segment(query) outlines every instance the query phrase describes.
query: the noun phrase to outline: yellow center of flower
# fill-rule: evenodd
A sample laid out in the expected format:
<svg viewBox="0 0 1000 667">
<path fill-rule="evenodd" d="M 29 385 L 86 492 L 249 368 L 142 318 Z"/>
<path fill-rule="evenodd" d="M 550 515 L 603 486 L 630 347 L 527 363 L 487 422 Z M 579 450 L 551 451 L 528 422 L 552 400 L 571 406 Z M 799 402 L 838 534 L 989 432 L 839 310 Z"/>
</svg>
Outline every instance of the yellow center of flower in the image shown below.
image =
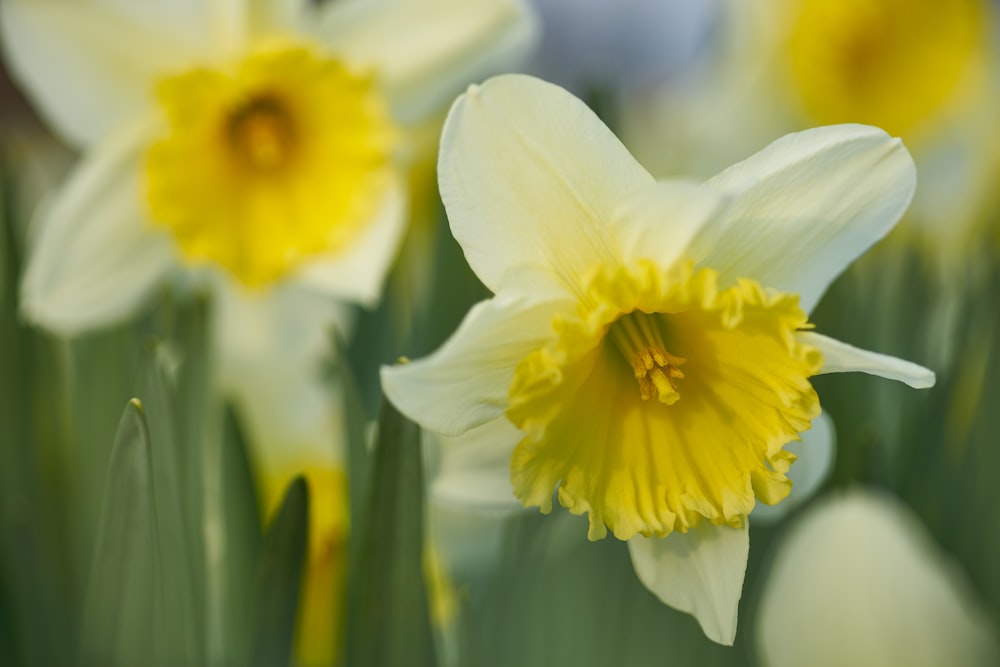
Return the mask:
<svg viewBox="0 0 1000 667">
<path fill-rule="evenodd" d="M 230 149 L 241 163 L 249 168 L 264 172 L 280 168 L 291 159 L 295 146 L 295 128 L 288 109 L 283 106 L 281 100 L 268 95 L 260 95 L 249 100 L 232 112 L 227 122 L 226 129 L 230 144 Z"/>
<path fill-rule="evenodd" d="M 515 492 L 524 503 L 550 511 L 553 490 L 557 488 L 560 503 L 575 513 L 590 513 L 590 539 L 600 539 L 609 527 L 618 539 L 683 532 L 705 519 L 717 524 L 740 525 L 758 498 L 771 505 L 786 496 L 791 485 L 785 474 L 795 457 L 782 447 L 809 427 L 821 408 L 809 380 L 823 365 L 820 352 L 800 341 L 795 332 L 810 327 L 795 295 L 770 292 L 748 279 L 719 290 L 716 272 L 684 265 L 665 273 L 648 261 L 632 269 L 614 268 L 599 272 L 591 283 L 578 316 L 555 318 L 553 340 L 518 364 L 509 392 L 508 418 L 526 434 L 512 456 L 511 471 Z"/>
<path fill-rule="evenodd" d="M 655 318 L 645 314 L 633 312 L 622 317 L 611 325 L 609 331 L 612 338 L 625 359 L 632 367 L 643 400 L 657 399 L 670 406 L 680 398 L 676 381 L 685 375 L 679 368 L 686 360 L 675 356 L 666 351 L 659 324 Z"/>
<path fill-rule="evenodd" d="M 336 60 L 303 45 L 269 44 L 253 51 L 229 69 L 198 68 L 160 80 L 156 90 L 169 131 L 148 149 L 145 174 L 147 200 L 152 221 L 170 232 L 188 262 L 215 264 L 248 286 L 260 286 L 279 280 L 308 262 L 349 248 L 373 217 L 390 183 L 391 160 L 397 134 L 371 75 L 357 73 Z"/>
<path fill-rule="evenodd" d="M 941 110 L 985 53 L 988 40 L 989 8 L 984 0 L 954 0 L 947 2 L 899 0 L 799 0 L 794 16 L 786 61 L 805 111 L 818 123 L 862 122 L 877 125 L 896 135 L 912 138 L 912 133 Z"/>
</svg>

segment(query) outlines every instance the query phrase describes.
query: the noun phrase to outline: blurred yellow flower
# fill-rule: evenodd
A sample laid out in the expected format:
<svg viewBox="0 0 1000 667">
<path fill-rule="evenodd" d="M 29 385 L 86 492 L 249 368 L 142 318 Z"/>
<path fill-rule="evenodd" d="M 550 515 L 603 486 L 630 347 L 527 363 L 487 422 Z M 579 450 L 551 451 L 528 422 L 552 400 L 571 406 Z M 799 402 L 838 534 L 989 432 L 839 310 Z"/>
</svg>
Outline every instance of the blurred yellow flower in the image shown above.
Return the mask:
<svg viewBox="0 0 1000 667">
<path fill-rule="evenodd" d="M 472 88 L 452 107 L 442 138 L 438 176 L 451 227 L 475 273 L 496 296 L 475 306 L 452 338 L 426 359 L 382 369 L 384 392 L 402 411 L 431 431 L 468 437 L 469 445 L 490 453 L 471 463 L 466 498 L 481 490 L 494 499 L 497 485 L 482 483 L 485 467 L 507 477 L 521 503 L 550 511 L 553 491 L 572 513 L 589 513 L 591 540 L 610 532 L 628 542 L 638 577 L 666 603 L 695 615 L 711 640 L 732 644 L 748 549 L 747 519 L 757 499 L 774 504 L 789 493 L 787 473 L 795 457 L 782 449 L 819 416 L 819 403 L 808 377 L 821 372 L 864 371 L 927 388 L 934 374 L 914 364 L 857 349 L 812 332 L 807 316 L 834 277 L 896 224 L 912 197 L 915 179 L 912 161 L 901 143 L 877 129 L 858 125 L 834 126 L 788 136 L 706 182 L 654 181 L 589 109 L 564 90 L 529 77 L 509 75 Z"/>
<path fill-rule="evenodd" d="M 12 0 L 1 7 L 4 42 L 15 75 L 63 137 L 86 151 L 80 166 L 40 213 L 22 288 L 22 310 L 36 323 L 67 334 L 113 323 L 132 314 L 154 290 L 166 284 L 261 288 L 285 283 L 361 304 L 376 303 L 406 222 L 407 130 L 440 112 L 464 83 L 506 66 L 531 43 L 534 23 L 519 0 L 387 0 L 380 2 L 177 2 L 162 0 L 136 5 L 87 1 Z"/>
<path fill-rule="evenodd" d="M 778 134 L 820 124 L 854 122 L 875 124 L 906 141 L 920 172 L 921 181 L 900 236 L 921 246 L 936 263 L 962 262 L 969 245 L 983 237 L 982 227 L 995 208 L 993 184 L 1000 175 L 1000 145 L 991 129 L 1000 107 L 995 40 L 997 20 L 995 3 L 984 0 L 957 0 L 953 2 L 890 0 L 769 0 L 746 4 L 737 0 L 724 3 L 717 39 L 703 56 L 688 84 L 665 90 L 624 109 L 626 141 L 657 174 L 686 173 L 709 174 Z"/>
</svg>

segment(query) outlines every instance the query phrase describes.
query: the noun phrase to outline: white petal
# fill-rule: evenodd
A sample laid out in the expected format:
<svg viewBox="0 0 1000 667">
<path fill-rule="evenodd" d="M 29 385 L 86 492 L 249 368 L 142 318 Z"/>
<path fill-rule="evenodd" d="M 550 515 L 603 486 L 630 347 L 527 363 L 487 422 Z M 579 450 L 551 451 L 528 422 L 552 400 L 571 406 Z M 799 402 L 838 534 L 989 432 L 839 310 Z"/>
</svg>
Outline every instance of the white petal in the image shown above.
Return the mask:
<svg viewBox="0 0 1000 667">
<path fill-rule="evenodd" d="M 247 424 L 257 463 L 267 470 L 283 470 L 283 462 L 314 459 L 340 465 L 343 452 L 338 449 L 345 436 L 344 416 L 337 391 L 323 375 L 323 363 L 330 358 L 334 333 L 348 335 L 353 326 L 353 312 L 337 302 L 314 293 L 288 286 L 269 291 L 251 292 L 220 277 L 220 288 L 216 290 L 214 334 L 222 388 L 235 402 Z"/>
<path fill-rule="evenodd" d="M 751 515 L 756 526 L 772 523 L 781 519 L 790 511 L 812 497 L 826 479 L 835 460 L 836 439 L 833 422 L 825 412 L 812 421 L 812 427 L 801 434 L 801 440 L 789 443 L 783 448 L 798 457 L 787 474 L 792 482 L 792 488 L 788 496 L 776 505 L 768 505 L 758 502 L 754 508 Z"/>
<path fill-rule="evenodd" d="M 697 260 L 718 270 L 726 282 L 744 276 L 781 291 L 800 293 L 803 310 L 810 312 L 829 285 L 851 262 L 890 231 L 903 214 L 913 196 L 916 175 L 912 159 L 900 141 L 875 128 L 859 125 L 841 125 L 813 129 L 785 136 L 753 156 L 733 166 L 709 181 L 734 199 L 728 215 L 707 229 L 698 243 Z"/>
<path fill-rule="evenodd" d="M 641 259 L 654 259 L 660 266 L 667 267 L 686 254 L 692 241 L 707 222 L 723 212 L 729 202 L 717 190 L 707 185 L 680 181 L 662 181 L 642 189 L 626 198 L 617 208 L 613 216 L 613 224 L 624 262 L 629 264 Z"/>
<path fill-rule="evenodd" d="M 802 341 L 819 349 L 824 357 L 824 365 L 820 373 L 861 372 L 899 381 L 918 389 L 933 387 L 936 380 L 934 372 L 917 364 L 886 355 L 861 349 L 814 332 L 801 332 L 796 334 Z"/>
<path fill-rule="evenodd" d="M 741 528 L 714 525 L 703 521 L 699 526 L 683 534 L 675 532 L 665 538 L 635 537 L 627 541 L 636 573 L 641 582 L 663 602 L 669 606 L 694 616 L 708 638 L 720 644 L 732 645 L 735 639 L 738 605 L 741 596 L 749 549 L 748 522 Z"/>
<path fill-rule="evenodd" d="M 455 104 L 444 127 L 439 162 L 439 184 L 453 232 L 475 273 L 494 293 L 500 289 L 504 274 L 529 265 L 573 293 L 580 290 L 596 263 L 617 259 L 610 224 L 614 211 L 627 196 L 652 183 L 652 178 L 633 158 L 608 129 L 581 101 L 558 87 L 527 76 L 506 74 L 469 89 Z"/>
<path fill-rule="evenodd" d="M 465 510 L 494 514 L 503 514 L 522 509 L 523 505 L 514 495 L 510 477 L 510 463 L 512 452 L 524 435 L 503 416 L 473 428 L 458 436 L 429 436 L 437 442 L 438 464 L 436 471 L 429 483 L 432 499 L 440 505 L 448 505 Z"/>
<path fill-rule="evenodd" d="M 912 667 L 955 665 L 974 667 L 1000 664 L 1000 648 L 992 625 L 961 573 L 946 558 L 908 509 L 891 497 L 860 490 L 835 496 L 807 512 L 780 543 L 761 600 L 755 632 L 760 663 L 775 667 L 830 667 L 846 665 L 905 665 Z"/>
<path fill-rule="evenodd" d="M 0 20 L 7 56 L 17 79 L 32 96 L 42 112 L 67 141 L 81 147 L 91 145 L 120 124 L 140 113 L 151 104 L 154 78 L 186 63 L 186 58 L 199 51 L 193 44 L 191 31 L 170 31 L 159 22 L 163 17 L 156 10 L 169 3 L 157 3 L 140 11 L 134 3 L 63 2 L 39 0 L 6 0 L 0 4 Z"/>
<path fill-rule="evenodd" d="M 253 34 L 265 36 L 270 32 L 279 31 L 289 33 L 306 32 L 309 26 L 302 24 L 314 21 L 316 17 L 310 10 L 310 0 L 245 0 L 248 22 Z"/>
<path fill-rule="evenodd" d="M 383 80 L 398 118 L 408 124 L 442 109 L 468 84 L 509 69 L 519 61 L 533 43 L 537 32 L 536 21 L 524 2 L 517 0 L 341 0 L 327 5 L 322 16 L 322 35 L 332 49 L 342 52 L 349 60 L 376 67 Z"/>
<path fill-rule="evenodd" d="M 565 306 L 546 302 L 532 302 L 522 299 L 496 297 L 476 304 L 469 312 L 455 333 L 435 352 L 429 356 L 409 363 L 382 368 L 381 376 L 384 393 L 402 412 L 425 428 L 442 434 L 457 435 L 501 416 L 507 405 L 509 387 L 516 366 L 528 353 L 541 346 L 550 335 L 553 316 Z"/>
<path fill-rule="evenodd" d="M 405 227 L 407 211 L 407 192 L 400 176 L 394 175 L 381 204 L 381 208 L 362 235 L 348 248 L 339 253 L 322 258 L 303 268 L 294 279 L 303 285 L 322 291 L 329 295 L 371 307 L 378 303 L 386 275 L 396 255 Z"/>
<path fill-rule="evenodd" d="M 118 322 L 132 314 L 177 264 L 172 244 L 166 235 L 150 227 L 141 200 L 140 170 L 144 147 L 149 143 L 149 126 L 144 123 L 127 127 L 112 136 L 84 159 L 61 190 L 38 211 L 34 240 L 21 288 L 22 307 L 27 319 L 66 335 Z"/>
</svg>

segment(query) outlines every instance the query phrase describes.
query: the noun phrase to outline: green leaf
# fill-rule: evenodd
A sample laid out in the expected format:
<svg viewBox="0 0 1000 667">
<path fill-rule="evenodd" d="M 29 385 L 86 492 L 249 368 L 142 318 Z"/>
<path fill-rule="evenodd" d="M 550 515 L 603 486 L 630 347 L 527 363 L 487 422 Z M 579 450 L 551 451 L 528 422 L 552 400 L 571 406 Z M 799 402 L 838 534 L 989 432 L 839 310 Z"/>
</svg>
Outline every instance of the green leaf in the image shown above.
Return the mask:
<svg viewBox="0 0 1000 667">
<path fill-rule="evenodd" d="M 292 481 L 287 489 L 280 509 L 264 537 L 254 590 L 252 621 L 254 643 L 250 664 L 262 667 L 275 667 L 289 664 L 294 636 L 296 613 L 301 585 L 301 578 L 308 546 L 309 492 L 305 479 L 301 475 Z"/>
<path fill-rule="evenodd" d="M 183 564 L 170 561 L 177 555 L 164 540 L 177 533 L 163 524 L 177 513 L 178 501 L 157 488 L 166 479 L 157 469 L 156 444 L 141 403 L 133 399 L 127 406 L 120 422 L 112 456 L 85 602 L 81 638 L 81 664 L 86 665 L 192 665 L 205 663 L 198 639 L 198 619 L 190 605 L 191 583 Z"/>
<path fill-rule="evenodd" d="M 423 470 L 418 426 L 402 417 L 387 401 L 383 406 L 373 461 L 369 495 L 361 523 L 354 526 L 353 538 L 360 541 L 360 558 L 350 580 L 357 587 L 350 595 L 351 606 L 348 611 L 347 656 L 346 664 L 374 667 L 402 665 L 434 665 L 434 657 L 426 582 L 423 575 L 424 501 Z"/>
<path fill-rule="evenodd" d="M 141 365 L 138 394 L 143 406 L 151 438 L 153 469 L 155 473 L 153 490 L 158 511 L 158 534 L 165 578 L 172 585 L 164 594 L 169 613 L 180 620 L 170 641 L 201 647 L 205 645 L 206 609 L 204 554 L 200 503 L 192 502 L 192 497 L 200 495 L 202 480 L 196 473 L 201 467 L 190 460 L 200 460 L 200 442 L 192 442 L 181 429 L 183 423 L 178 416 L 176 393 L 168 376 L 171 361 L 162 345 L 154 341 L 149 344 Z"/>
<path fill-rule="evenodd" d="M 219 495 L 223 520 L 221 544 L 225 566 L 217 572 L 221 578 L 223 639 L 229 665 L 245 665 L 248 659 L 252 636 L 251 615 L 256 567 L 260 556 L 262 540 L 259 506 L 254 484 L 244 436 L 235 412 L 228 406 L 225 415 L 222 444 L 221 489 Z"/>
</svg>

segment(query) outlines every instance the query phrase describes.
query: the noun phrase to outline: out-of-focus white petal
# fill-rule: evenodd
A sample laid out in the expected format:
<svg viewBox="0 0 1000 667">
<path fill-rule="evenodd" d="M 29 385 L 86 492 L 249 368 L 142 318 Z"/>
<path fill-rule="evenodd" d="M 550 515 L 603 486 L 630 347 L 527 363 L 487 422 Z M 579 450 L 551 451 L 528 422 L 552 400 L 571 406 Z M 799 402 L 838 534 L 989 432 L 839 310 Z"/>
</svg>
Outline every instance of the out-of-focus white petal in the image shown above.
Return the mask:
<svg viewBox="0 0 1000 667">
<path fill-rule="evenodd" d="M 797 334 L 802 341 L 819 349 L 824 357 L 824 364 L 820 373 L 853 372 L 861 372 L 899 381 L 918 389 L 933 387 L 936 379 L 934 372 L 917 364 L 886 355 L 861 349 L 814 332 L 801 332 Z"/>
<path fill-rule="evenodd" d="M 652 183 L 652 179 L 591 110 L 565 90 L 525 75 L 504 75 L 469 89 L 455 104 L 444 127 L 439 162 L 439 183 L 454 235 L 463 248 L 469 264 L 483 282 L 495 292 L 501 288 L 503 275 L 525 265 L 537 268 L 537 276 L 559 284 L 570 293 L 579 292 L 596 264 L 618 259 L 610 223 L 616 207 L 627 196 Z"/>
<path fill-rule="evenodd" d="M 734 198 L 728 214 L 709 226 L 696 245 L 696 259 L 718 270 L 724 282 L 746 276 L 777 290 L 800 293 L 802 309 L 810 313 L 828 286 L 851 262 L 890 231 L 905 211 L 913 195 L 916 179 L 914 164 L 903 144 L 877 128 L 860 125 L 840 125 L 812 129 L 784 136 L 755 155 L 723 171 L 708 182 Z"/>
<path fill-rule="evenodd" d="M 669 606 L 694 616 L 709 639 L 723 645 L 732 645 L 735 638 L 738 606 L 741 596 L 749 549 L 749 532 L 747 522 L 740 528 L 718 526 L 705 521 L 683 534 L 675 532 L 665 538 L 635 537 L 627 541 L 635 570 L 640 581 L 662 601 Z"/>
<path fill-rule="evenodd" d="M 511 68 L 534 42 L 537 30 L 536 21 L 524 2 L 517 0 L 346 0 L 328 3 L 322 15 L 321 34 L 330 47 L 352 61 L 374 66 L 383 80 L 397 116 L 402 122 L 411 123 L 441 109 L 468 83 Z"/>
<path fill-rule="evenodd" d="M 283 470 L 289 461 L 314 460 L 340 465 L 342 452 L 337 448 L 344 440 L 344 419 L 335 388 L 324 375 L 323 365 L 330 354 L 334 335 L 347 336 L 352 328 L 354 318 L 351 310 L 327 297 L 289 286 L 261 292 L 251 292 L 220 277 L 215 302 L 215 348 L 218 352 L 220 376 L 223 389 L 234 401 L 248 425 L 258 465 L 267 470 Z"/>
<path fill-rule="evenodd" d="M 510 461 L 513 450 L 524 435 L 503 416 L 470 429 L 460 436 L 424 436 L 436 438 L 438 453 L 438 467 L 429 484 L 431 495 L 435 502 L 473 511 L 494 514 L 499 513 L 503 514 L 524 508 L 522 504 L 514 495 L 510 478 Z"/>
<path fill-rule="evenodd" d="M 728 202 L 718 191 L 707 185 L 678 181 L 662 181 L 642 189 L 625 199 L 615 211 L 612 222 L 624 262 L 627 266 L 641 259 L 654 259 L 660 267 L 668 267 L 685 255 L 691 242 L 710 219 L 722 213 Z"/>
<path fill-rule="evenodd" d="M 307 0 L 245 0 L 248 23 L 251 33 L 265 36 L 269 33 L 279 32 L 290 33 L 298 32 L 309 33 L 309 23 L 317 21 L 314 13 L 309 11 L 311 3 Z"/>
<path fill-rule="evenodd" d="M 399 175 L 393 175 L 391 182 L 381 202 L 381 209 L 358 239 L 342 252 L 324 257 L 304 267 L 295 277 L 296 282 L 323 292 L 328 295 L 371 306 L 378 303 L 386 275 L 398 249 L 405 227 L 407 211 L 407 195 L 405 185 Z"/>
<path fill-rule="evenodd" d="M 807 512 L 780 544 L 761 600 L 756 627 L 757 650 L 763 664 L 773 667 L 830 667 L 846 665 L 906 665 L 910 667 L 929 667 L 943 665 L 984 666 L 1000 663 L 1000 651 L 994 629 L 980 609 L 971 589 L 952 563 L 948 563 L 922 527 L 905 507 L 890 497 L 868 491 L 856 490 L 833 497 Z"/>
<path fill-rule="evenodd" d="M 72 334 L 118 322 L 129 316 L 176 265 L 175 251 L 168 236 L 150 227 L 141 200 L 140 170 L 142 153 L 149 140 L 149 124 L 128 125 L 84 158 L 71 179 L 42 206 L 35 221 L 37 226 L 21 288 L 22 310 L 29 320 L 64 334 Z"/>
<path fill-rule="evenodd" d="M 787 475 L 792 480 L 792 487 L 788 496 L 776 505 L 768 505 L 758 502 L 751 513 L 755 526 L 772 523 L 784 517 L 788 512 L 812 497 L 826 479 L 833 464 L 836 447 L 836 438 L 833 422 L 825 412 L 812 421 L 812 428 L 800 434 L 802 440 L 789 442 L 783 449 L 798 456 Z"/>
<path fill-rule="evenodd" d="M 158 2 L 147 8 L 145 4 L 118 2 L 35 0 L 5 0 L 0 6 L 0 23 L 6 53 L 16 78 L 32 96 L 43 114 L 67 141 L 81 148 L 93 144 L 122 123 L 140 113 L 152 102 L 153 83 L 156 77 L 186 64 L 188 59 L 201 53 L 198 36 L 179 28 L 160 15 L 165 14 L 177 19 L 183 12 L 160 11 L 169 3 Z M 177 5 L 193 13 L 187 2 Z M 196 27 L 204 21 L 187 21 Z"/>
<path fill-rule="evenodd" d="M 386 396 L 407 416 L 429 430 L 450 435 L 461 434 L 476 426 L 500 417 L 506 409 L 509 388 L 516 366 L 528 353 L 541 346 L 552 333 L 551 325 L 553 317 L 565 305 L 548 302 L 534 302 L 518 298 L 497 297 L 479 303 L 471 309 L 455 333 L 433 354 L 413 362 L 382 368 L 381 379 Z"/>
</svg>

